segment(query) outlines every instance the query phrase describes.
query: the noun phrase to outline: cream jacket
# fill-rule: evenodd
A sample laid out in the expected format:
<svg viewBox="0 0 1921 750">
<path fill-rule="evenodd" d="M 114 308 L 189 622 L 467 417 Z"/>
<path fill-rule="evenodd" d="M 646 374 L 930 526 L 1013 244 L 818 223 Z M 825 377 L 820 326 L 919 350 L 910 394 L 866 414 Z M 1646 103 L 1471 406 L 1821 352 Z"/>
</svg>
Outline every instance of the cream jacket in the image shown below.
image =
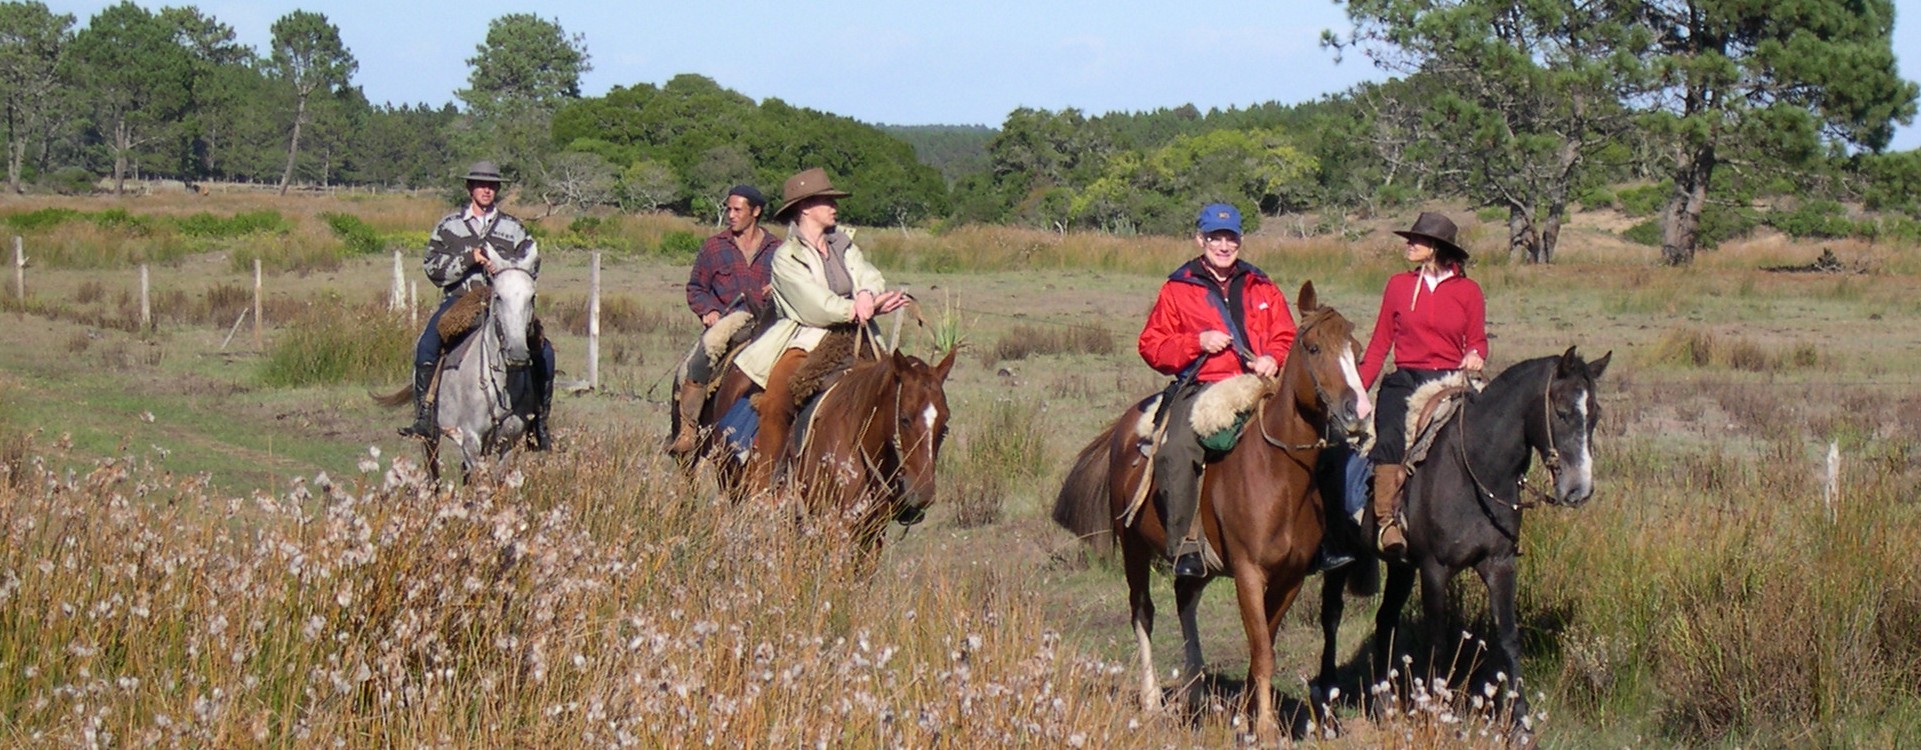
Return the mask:
<svg viewBox="0 0 1921 750">
<path fill-rule="evenodd" d="M 734 364 L 764 389 L 774 363 L 786 349 L 813 350 L 825 335 L 827 326 L 854 321 L 854 301 L 832 292 L 828 285 L 822 254 L 800 242 L 798 232 L 791 226 L 786 239 L 776 250 L 772 262 L 772 283 L 773 299 L 780 318 L 762 335 L 742 350 Z M 854 229 L 843 228 L 827 236 L 830 243 L 844 246 L 844 256 L 855 293 L 866 291 L 879 295 L 886 284 L 880 271 L 866 261 L 862 252 L 853 242 Z"/>
</svg>

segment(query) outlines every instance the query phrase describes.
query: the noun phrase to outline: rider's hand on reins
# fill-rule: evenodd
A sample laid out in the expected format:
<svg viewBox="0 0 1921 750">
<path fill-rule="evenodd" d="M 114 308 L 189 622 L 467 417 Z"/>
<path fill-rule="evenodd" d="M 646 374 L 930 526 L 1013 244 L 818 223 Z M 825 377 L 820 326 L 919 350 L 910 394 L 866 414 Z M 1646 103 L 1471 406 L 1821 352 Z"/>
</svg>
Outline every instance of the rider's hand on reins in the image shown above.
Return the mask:
<svg viewBox="0 0 1921 750">
<path fill-rule="evenodd" d="M 1271 355 L 1261 355 L 1253 360 L 1249 366 L 1254 373 L 1264 378 L 1273 378 L 1279 373 L 1279 364 Z"/>
<path fill-rule="evenodd" d="M 490 276 L 493 274 L 492 262 L 490 258 L 481 247 L 475 247 L 472 252 L 472 256 L 475 262 Z"/>
<path fill-rule="evenodd" d="M 1208 354 L 1214 354 L 1224 350 L 1232 345 L 1232 338 L 1226 333 L 1214 330 L 1210 330 L 1199 333 L 1199 343 L 1204 352 Z"/>
</svg>

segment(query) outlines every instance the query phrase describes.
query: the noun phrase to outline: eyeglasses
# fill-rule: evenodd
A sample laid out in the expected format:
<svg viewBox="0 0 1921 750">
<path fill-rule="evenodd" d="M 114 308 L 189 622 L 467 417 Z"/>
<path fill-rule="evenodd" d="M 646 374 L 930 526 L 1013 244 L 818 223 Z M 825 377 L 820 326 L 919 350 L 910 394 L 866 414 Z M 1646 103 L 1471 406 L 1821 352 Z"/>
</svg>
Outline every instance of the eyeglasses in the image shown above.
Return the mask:
<svg viewBox="0 0 1921 750">
<path fill-rule="evenodd" d="M 1205 238 L 1206 242 L 1214 244 L 1226 244 L 1237 245 L 1241 244 L 1241 240 L 1238 236 L 1224 234 L 1220 235 L 1210 235 Z"/>
</svg>

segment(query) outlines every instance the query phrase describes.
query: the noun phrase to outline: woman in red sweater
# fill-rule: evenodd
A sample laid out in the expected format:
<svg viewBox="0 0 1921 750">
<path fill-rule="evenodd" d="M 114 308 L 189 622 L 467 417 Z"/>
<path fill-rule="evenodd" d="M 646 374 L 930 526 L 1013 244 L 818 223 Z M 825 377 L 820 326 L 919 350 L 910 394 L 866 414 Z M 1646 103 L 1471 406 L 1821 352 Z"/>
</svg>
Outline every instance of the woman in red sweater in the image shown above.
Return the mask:
<svg viewBox="0 0 1921 750">
<path fill-rule="evenodd" d="M 1478 372 L 1483 368 L 1488 349 L 1485 327 L 1485 300 L 1480 286 L 1464 274 L 1468 253 L 1456 243 L 1457 225 L 1440 213 L 1422 212 L 1410 230 L 1395 232 L 1406 239 L 1406 260 L 1419 268 L 1391 276 L 1385 287 L 1380 311 L 1359 371 L 1365 385 L 1373 387 L 1391 349 L 1397 369 L 1380 379 L 1375 420 L 1376 445 L 1368 457 L 1374 466 L 1374 513 L 1377 524 L 1376 543 L 1383 554 L 1396 558 L 1405 554 L 1405 536 L 1398 513 L 1400 491 L 1405 480 L 1406 418 L 1409 397 L 1419 386 L 1455 371 Z"/>
</svg>

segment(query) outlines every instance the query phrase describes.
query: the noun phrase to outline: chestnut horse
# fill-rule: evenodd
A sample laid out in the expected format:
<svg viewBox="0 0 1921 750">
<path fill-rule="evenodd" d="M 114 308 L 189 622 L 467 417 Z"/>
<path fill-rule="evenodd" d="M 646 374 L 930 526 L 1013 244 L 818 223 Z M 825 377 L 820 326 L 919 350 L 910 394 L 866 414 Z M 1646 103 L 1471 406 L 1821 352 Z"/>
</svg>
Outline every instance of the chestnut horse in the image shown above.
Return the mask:
<svg viewBox="0 0 1921 750">
<path fill-rule="evenodd" d="M 936 366 L 897 351 L 876 360 L 858 362 L 823 393 L 814 409 L 819 416 L 804 433 L 797 432 L 791 443 L 786 478 L 814 512 L 836 512 L 849 522 L 859 549 L 874 550 L 889 519 L 916 523 L 936 493 L 935 468 L 946 436 L 949 413 L 943 387 L 956 353 L 951 350 Z"/>
<path fill-rule="evenodd" d="M 818 416 L 806 430 L 795 429 L 775 472 L 817 512 L 830 508 L 850 517 L 864 547 L 877 540 L 887 518 L 914 521 L 935 496 L 935 467 L 947 430 L 949 412 L 943 388 L 957 352 L 951 350 L 936 366 L 898 351 L 858 361 L 823 392 L 812 411 Z M 737 501 L 744 498 L 748 455 L 729 444 L 715 424 L 735 402 L 758 391 L 746 374 L 730 364 L 701 413 L 702 440 L 696 456 L 711 459 L 723 489 Z"/>
<path fill-rule="evenodd" d="M 1302 321 L 1278 377 L 1266 383 L 1242 439 L 1218 461 L 1208 464 L 1197 511 L 1207 542 L 1225 565 L 1205 578 L 1177 578 L 1174 586 L 1185 656 L 1180 679 L 1195 688 L 1203 666 L 1194 611 L 1202 591 L 1215 575 L 1233 576 L 1249 654 L 1247 690 L 1251 692 L 1257 730 L 1265 740 L 1279 732 L 1271 681 L 1274 665 L 1273 640 L 1284 615 L 1301 589 L 1324 530 L 1323 506 L 1311 474 L 1330 433 L 1352 444 L 1365 439 L 1371 406 L 1355 366 L 1362 348 L 1352 336 L 1352 324 L 1332 308 L 1319 306 L 1311 281 L 1303 286 L 1297 299 Z M 1157 711 L 1163 702 L 1150 651 L 1154 609 L 1149 590 L 1150 565 L 1161 556 L 1166 532 L 1153 502 L 1142 502 L 1131 525 L 1124 522 L 1150 462 L 1142 455 L 1137 427 L 1152 398 L 1132 406 L 1079 453 L 1053 508 L 1056 522 L 1083 536 L 1107 527 L 1122 546 L 1132 623 L 1140 653 L 1140 697 L 1144 710 Z"/>
</svg>

